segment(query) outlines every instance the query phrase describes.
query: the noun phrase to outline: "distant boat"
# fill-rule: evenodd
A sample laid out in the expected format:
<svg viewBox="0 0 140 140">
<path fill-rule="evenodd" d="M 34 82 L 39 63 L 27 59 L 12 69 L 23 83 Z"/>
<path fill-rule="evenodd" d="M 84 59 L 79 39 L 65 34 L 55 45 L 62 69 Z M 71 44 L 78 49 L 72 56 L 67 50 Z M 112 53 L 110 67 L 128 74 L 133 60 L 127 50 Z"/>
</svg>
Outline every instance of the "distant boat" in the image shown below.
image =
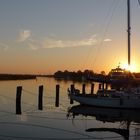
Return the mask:
<svg viewBox="0 0 140 140">
<path fill-rule="evenodd" d="M 119 64 L 118 67 L 114 69 L 110 69 L 112 70 L 110 71 L 108 77 L 108 81 L 106 81 L 112 85 L 112 87 L 118 88 L 119 86 L 119 88 L 126 87 L 129 85 L 133 86 L 132 87 L 136 86 L 135 87 L 140 84 L 140 80 L 135 77 L 135 75 L 128 70 L 124 69 L 121 68 Z"/>
<path fill-rule="evenodd" d="M 126 84 L 130 84 L 130 83 L 134 85 L 135 84 L 140 84 L 140 78 L 136 78 L 134 73 L 132 73 L 128 70 L 121 68 L 119 64 L 116 68 L 112 69 L 111 70 L 108 75 L 101 75 L 100 73 L 100 76 L 92 76 L 88 77 L 88 80 L 93 82 L 106 83 L 113 85 L 122 87 L 125 83 L 126 86 Z"/>
<path fill-rule="evenodd" d="M 119 64 L 118 67 L 114 69 L 111 69 L 110 74 L 109 72 L 110 80 L 114 81 L 112 80 L 118 80 L 121 79 L 119 80 L 127 78 L 129 75 L 130 73 L 131 72 L 121 68 Z"/>
<path fill-rule="evenodd" d="M 117 108 L 126 109 L 140 109 L 140 87 L 136 87 L 134 88 L 130 86 L 137 84 L 132 75 L 130 72 L 127 72 L 119 67 L 115 68 L 117 69 L 112 69 L 111 74 L 111 78 L 110 76 L 109 82 L 110 82 L 114 83 L 112 84 L 118 86 L 122 85 L 122 87 L 120 88 L 113 89 L 110 90 L 102 88 L 103 89 L 98 90 L 96 94 L 81 94 L 77 92 L 78 90 L 73 89 L 69 90 L 69 96 L 71 99 L 76 101 L 80 103 L 81 104 L 94 106 L 101 107 Z M 128 34 L 128 65 L 130 65 L 130 28 L 131 30 L 130 23 L 130 0 L 127 0 L 128 18 L 128 30 L 127 28 Z M 103 78 L 103 83 L 105 82 Z"/>
</svg>

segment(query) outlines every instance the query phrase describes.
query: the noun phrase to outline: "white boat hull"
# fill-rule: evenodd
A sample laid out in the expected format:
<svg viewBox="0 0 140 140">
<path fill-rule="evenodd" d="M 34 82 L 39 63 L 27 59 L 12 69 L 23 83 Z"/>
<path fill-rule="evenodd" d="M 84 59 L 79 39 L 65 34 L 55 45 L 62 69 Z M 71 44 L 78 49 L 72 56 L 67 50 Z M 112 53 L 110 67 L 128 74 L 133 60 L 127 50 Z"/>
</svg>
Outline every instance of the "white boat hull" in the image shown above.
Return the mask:
<svg viewBox="0 0 140 140">
<path fill-rule="evenodd" d="M 100 97 L 93 97 L 89 96 L 89 97 L 85 95 L 75 95 L 71 94 L 70 97 L 71 99 L 76 101 L 80 103 L 80 104 L 93 106 L 100 107 L 116 108 L 129 109 L 140 109 L 140 99 L 138 98 L 126 98 L 122 99 L 120 98 L 116 98 Z"/>
</svg>

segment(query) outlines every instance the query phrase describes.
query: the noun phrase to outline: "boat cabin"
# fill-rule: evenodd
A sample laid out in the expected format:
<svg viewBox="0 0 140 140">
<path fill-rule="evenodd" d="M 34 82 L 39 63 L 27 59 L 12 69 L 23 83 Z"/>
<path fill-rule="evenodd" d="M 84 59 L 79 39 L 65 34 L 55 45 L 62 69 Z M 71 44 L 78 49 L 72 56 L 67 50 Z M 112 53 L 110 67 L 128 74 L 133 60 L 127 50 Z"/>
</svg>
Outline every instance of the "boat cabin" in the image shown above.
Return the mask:
<svg viewBox="0 0 140 140">
<path fill-rule="evenodd" d="M 120 68 L 120 66 L 116 67 L 118 68 L 113 69 L 112 68 L 109 74 L 109 75 L 111 78 L 112 79 L 120 79 L 128 77 L 129 71 L 128 71 L 124 69 Z"/>
</svg>

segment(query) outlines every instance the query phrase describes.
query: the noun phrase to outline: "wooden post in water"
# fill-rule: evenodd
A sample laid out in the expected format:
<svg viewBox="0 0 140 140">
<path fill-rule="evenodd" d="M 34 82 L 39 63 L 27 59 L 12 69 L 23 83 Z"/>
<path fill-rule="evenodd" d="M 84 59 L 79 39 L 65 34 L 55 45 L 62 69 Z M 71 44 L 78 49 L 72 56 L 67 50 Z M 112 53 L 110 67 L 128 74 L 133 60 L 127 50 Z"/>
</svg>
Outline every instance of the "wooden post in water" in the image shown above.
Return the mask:
<svg viewBox="0 0 140 140">
<path fill-rule="evenodd" d="M 108 83 L 106 83 L 106 86 L 105 88 L 107 91 L 108 87 Z"/>
<path fill-rule="evenodd" d="M 104 90 L 104 83 L 102 83 L 102 90 Z"/>
<path fill-rule="evenodd" d="M 94 83 L 92 83 L 91 86 L 91 94 L 95 93 L 94 92 Z"/>
<path fill-rule="evenodd" d="M 87 85 L 83 84 L 82 87 L 82 94 L 85 94 L 85 86 Z"/>
<path fill-rule="evenodd" d="M 22 112 L 21 111 L 21 98 L 22 90 L 22 86 L 18 86 L 17 88 L 16 95 L 16 114 L 19 114 L 19 116 Z"/>
<path fill-rule="evenodd" d="M 74 90 L 75 88 L 73 83 L 71 86 L 70 92 L 71 90 L 71 93 L 74 93 Z M 73 104 L 73 100 L 71 98 L 70 100 L 70 104 Z"/>
<path fill-rule="evenodd" d="M 38 110 L 43 110 L 43 85 L 41 85 L 40 87 L 39 85 L 39 89 L 38 102 Z"/>
<path fill-rule="evenodd" d="M 99 89 L 101 89 L 102 85 L 103 84 L 99 84 Z"/>
<path fill-rule="evenodd" d="M 56 97 L 55 106 L 58 107 L 59 107 L 59 90 L 60 86 L 58 85 L 56 85 Z"/>
</svg>

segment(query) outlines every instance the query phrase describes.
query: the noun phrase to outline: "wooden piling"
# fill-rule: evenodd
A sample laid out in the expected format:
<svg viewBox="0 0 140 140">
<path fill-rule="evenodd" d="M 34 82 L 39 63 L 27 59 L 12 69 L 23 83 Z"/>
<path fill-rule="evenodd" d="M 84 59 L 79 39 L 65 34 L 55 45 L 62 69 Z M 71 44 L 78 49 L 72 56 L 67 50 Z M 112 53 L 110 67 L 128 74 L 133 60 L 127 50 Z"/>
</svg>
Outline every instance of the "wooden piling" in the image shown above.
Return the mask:
<svg viewBox="0 0 140 140">
<path fill-rule="evenodd" d="M 43 85 L 41 85 L 40 87 L 39 85 L 39 89 L 38 102 L 38 110 L 43 110 Z"/>
<path fill-rule="evenodd" d="M 94 83 L 92 83 L 91 86 L 91 94 L 95 93 L 94 92 Z"/>
<path fill-rule="evenodd" d="M 87 85 L 83 84 L 82 87 L 82 94 L 86 94 L 85 91 L 85 86 Z"/>
<path fill-rule="evenodd" d="M 108 87 L 108 83 L 106 83 L 106 86 L 105 88 L 107 91 Z"/>
<path fill-rule="evenodd" d="M 106 84 L 102 83 L 102 90 L 104 90 L 104 85 Z"/>
<path fill-rule="evenodd" d="M 59 90 L 60 86 L 58 85 L 56 85 L 56 98 L 55 103 L 55 107 L 59 107 Z"/>
<path fill-rule="evenodd" d="M 22 113 L 21 110 L 21 98 L 22 90 L 22 86 L 18 86 L 17 88 L 16 95 L 16 114 L 20 115 Z"/>
<path fill-rule="evenodd" d="M 75 88 L 74 87 L 73 83 L 71 86 L 70 92 L 71 90 L 71 93 L 73 93 Z M 70 97 L 70 104 L 73 104 L 73 101 Z"/>
<path fill-rule="evenodd" d="M 102 85 L 103 84 L 99 84 L 99 89 L 101 89 Z"/>
</svg>

